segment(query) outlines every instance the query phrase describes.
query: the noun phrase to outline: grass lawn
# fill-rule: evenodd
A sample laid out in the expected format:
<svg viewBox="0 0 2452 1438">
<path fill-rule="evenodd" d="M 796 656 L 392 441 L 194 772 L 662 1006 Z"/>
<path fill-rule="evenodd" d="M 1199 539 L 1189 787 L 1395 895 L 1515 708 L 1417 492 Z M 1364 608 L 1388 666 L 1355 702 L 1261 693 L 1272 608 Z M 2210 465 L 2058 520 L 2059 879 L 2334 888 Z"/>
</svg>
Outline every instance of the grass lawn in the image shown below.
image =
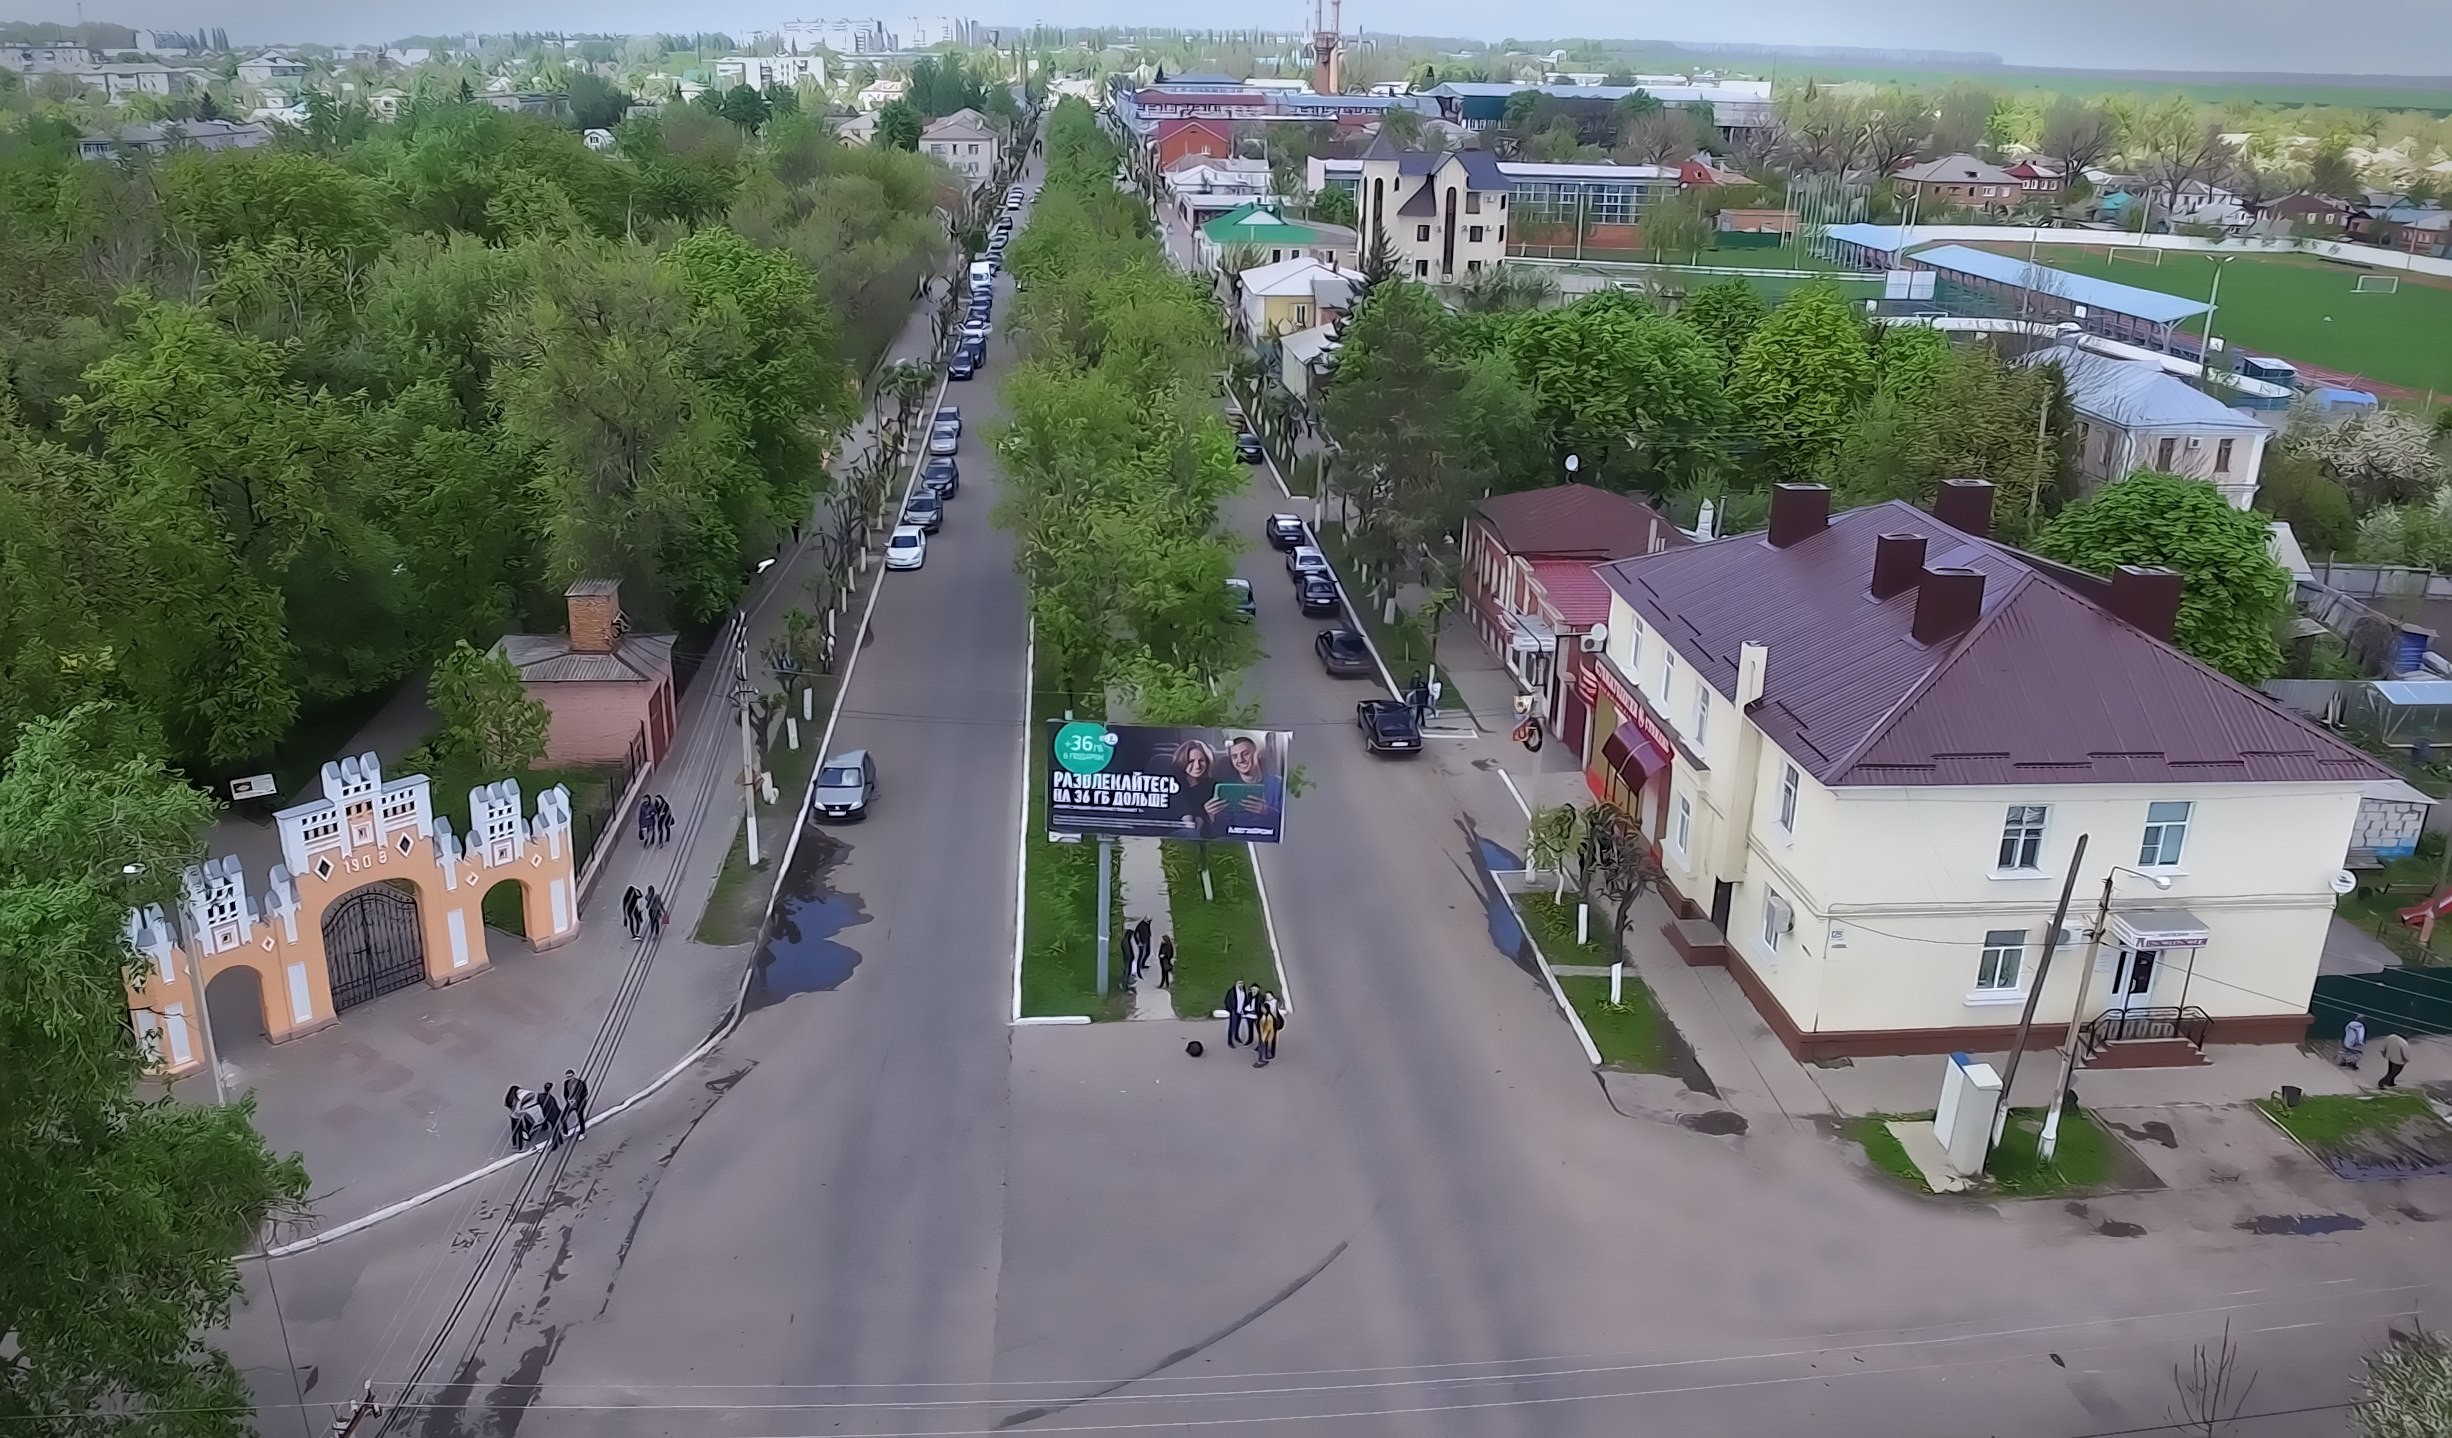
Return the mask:
<svg viewBox="0 0 2452 1438">
<path fill-rule="evenodd" d="M 2063 1114 L 2054 1162 L 2046 1168 L 2036 1157 L 2044 1110 L 2013 1108 L 2001 1142 L 1989 1165 L 1989 1182 L 1967 1191 L 1974 1196 L 2032 1198 L 2098 1190 L 2121 1182 L 2127 1156 L 2114 1139 L 2082 1111 Z M 1869 1161 L 1881 1172 L 1920 1191 L 1929 1191 L 1914 1163 L 1886 1124 L 1897 1120 L 1930 1122 L 1931 1113 L 1868 1115 L 1849 1119 L 1844 1133 L 1863 1148 Z"/>
<path fill-rule="evenodd" d="M 790 838 L 790 826 L 797 822 L 809 779 L 820 757 L 817 751 L 841 677 L 839 673 L 817 676 L 811 685 L 813 720 L 800 726 L 800 746 L 796 751 L 786 743 L 784 727 L 778 722 L 774 746 L 765 757 L 777 791 L 774 804 L 758 799 L 760 862 L 754 869 L 747 863 L 746 832 L 725 810 L 738 810 L 738 786 L 729 782 L 708 822 L 734 825 L 733 840 L 694 935 L 699 942 L 723 946 L 755 940 L 771 885 L 775 859 Z M 629 816 L 616 816 L 617 825 Z"/>
<path fill-rule="evenodd" d="M 609 792 L 620 772 L 617 766 L 572 766 L 526 770 L 517 774 L 523 811 L 532 816 L 538 795 L 558 784 L 568 788 L 575 817 L 609 801 Z M 470 832 L 469 789 L 483 780 L 473 774 L 448 773 L 431 776 L 431 798 L 436 817 L 448 820 L 454 832 L 464 837 Z M 486 925 L 525 937 L 524 914 L 519 884 L 506 880 L 495 884 L 484 896 L 481 907 Z M 584 868 L 598 837 L 585 823 L 577 823 L 574 835 L 574 872 Z"/>
<path fill-rule="evenodd" d="M 1677 1073 L 1671 1027 L 1646 987 L 1629 971 L 1621 988 L 1622 1003 L 1610 1006 L 1608 978 L 1560 976 L 1561 987 L 1577 1011 L 1608 1067 L 1638 1072 Z M 1601 966 L 1609 962 L 1601 912 L 1592 915 L 1593 944 L 1576 943 L 1573 900 L 1560 902 L 1544 892 L 1513 896 L 1534 943 L 1552 966 Z"/>
<path fill-rule="evenodd" d="M 1169 892 L 1170 919 L 1177 950 L 1173 1003 L 1178 1018 L 1207 1020 L 1221 997 L 1238 978 L 1282 993 L 1282 983 L 1259 900 L 1248 845 L 1220 843 L 1207 845 L 1207 861 L 1215 899 L 1205 898 L 1201 883 L 1201 844 L 1167 841 L 1160 846 Z"/>
<path fill-rule="evenodd" d="M 1028 785 L 1029 813 L 1020 840 L 1025 858 L 1021 1014 L 1028 1017 L 1087 1015 L 1095 1020 L 1122 1018 L 1127 1010 L 1112 967 L 1120 961 L 1120 941 L 1112 939 L 1110 993 L 1102 1000 L 1096 989 L 1096 883 L 1100 847 L 1091 839 L 1066 845 L 1048 841 L 1046 801 L 1048 745 L 1044 740 L 1047 720 L 1060 719 L 1064 705 L 1034 693 Z M 1111 885 L 1110 932 L 1119 936 L 1123 926 L 1123 897 L 1120 883 Z"/>
<path fill-rule="evenodd" d="M 2452 295 L 2452 287 L 2403 274 L 2396 294 L 2354 294 L 2353 281 L 2363 274 L 2397 274 L 2301 255 L 2243 255 L 2225 264 L 2215 328 L 2232 349 L 2267 354 L 2418 392 L 2452 392 Z M 2159 264 L 2110 259 L 2110 250 L 2058 244 L 2045 247 L 2040 262 L 2049 267 L 2203 302 L 2210 295 L 2216 266 L 2214 256 L 2188 252 L 2166 252 Z M 1986 246 L 2024 259 L 2023 245 Z M 2181 326 L 2186 332 L 2202 334 L 2202 316 Z"/>
<path fill-rule="evenodd" d="M 2415 1119 L 2440 1125 L 2425 1097 L 2415 1092 L 2367 1095 L 2305 1095 L 2297 1108 L 2288 1108 L 2273 1099 L 2256 1099 L 2257 1106 L 2301 1143 L 2315 1147 L 2328 1146 L 2396 1128 Z"/>
<path fill-rule="evenodd" d="M 766 886 L 754 880 L 771 871 L 764 866 L 754 871 L 746 864 L 746 835 L 736 824 L 725 865 L 720 872 L 692 936 L 697 942 L 724 947 L 749 942 L 757 937 L 757 928 L 763 914 Z"/>
</svg>

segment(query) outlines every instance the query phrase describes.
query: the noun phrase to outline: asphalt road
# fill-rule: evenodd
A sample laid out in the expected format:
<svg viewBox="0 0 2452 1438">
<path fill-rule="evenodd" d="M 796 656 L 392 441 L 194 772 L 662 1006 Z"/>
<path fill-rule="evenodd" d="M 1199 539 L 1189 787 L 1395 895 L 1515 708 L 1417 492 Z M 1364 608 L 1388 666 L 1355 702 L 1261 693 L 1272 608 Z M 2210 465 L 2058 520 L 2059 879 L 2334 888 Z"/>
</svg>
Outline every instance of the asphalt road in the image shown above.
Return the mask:
<svg viewBox="0 0 2452 1438">
<path fill-rule="evenodd" d="M 1496 778 L 1441 741 L 1419 762 L 1364 755 L 1350 719 L 1371 684 L 1321 675 L 1278 559 L 1256 537 L 1276 498 L 1264 476 L 1235 508 L 1267 653 L 1249 684 L 1309 775 L 1282 846 L 1262 855 L 1297 1009 L 1276 1066 L 1181 1052 L 1186 1025 L 1008 1028 L 1013 806 L 1020 763 L 1022 606 L 981 437 L 1008 352 L 977 383 L 950 387 L 968 420 L 961 493 L 923 571 L 889 576 L 834 748 L 869 747 L 881 767 L 878 805 L 816 876 L 766 1005 L 690 1080 L 582 1147 L 551 1197 L 520 1218 L 521 1251 L 500 1256 L 394 1432 L 740 1435 L 1221 1430 L 1335 1435 L 2078 1434 L 2154 1431 L 2178 1404 L 2170 1369 L 2228 1322 L 2258 1380 L 2247 1410 L 2304 1409 L 2237 1429 L 2251 1435 L 2342 1432 L 2353 1362 L 2403 1312 L 2445 1322 L 2446 1247 L 2421 1225 L 2314 1237 L 2247 1237 L 2221 1192 L 1996 1211 L 1916 1202 L 1870 1183 L 1812 1131 L 1715 1137 L 1614 1112 L 1536 979 L 1502 953 L 1468 810 L 1489 814 Z M 230 1341 L 257 1385 L 265 1433 L 310 1432 L 366 1378 L 391 1398 L 451 1308 L 504 1195 L 483 1190 L 277 1265 L 281 1319 L 261 1276 Z M 2145 1222 L 2144 1241 L 2103 1236 L 2106 1205 Z M 2346 1202 L 2330 1190 L 2295 1197 L 2309 1212 Z"/>
</svg>

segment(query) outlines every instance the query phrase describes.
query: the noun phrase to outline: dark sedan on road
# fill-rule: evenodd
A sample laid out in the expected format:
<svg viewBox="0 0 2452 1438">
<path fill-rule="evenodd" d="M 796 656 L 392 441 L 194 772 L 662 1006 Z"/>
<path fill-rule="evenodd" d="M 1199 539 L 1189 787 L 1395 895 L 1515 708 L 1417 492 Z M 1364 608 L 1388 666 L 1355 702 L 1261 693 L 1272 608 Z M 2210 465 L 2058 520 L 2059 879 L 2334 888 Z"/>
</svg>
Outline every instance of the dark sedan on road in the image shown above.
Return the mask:
<svg viewBox="0 0 2452 1438">
<path fill-rule="evenodd" d="M 1265 453 L 1260 438 L 1255 434 L 1247 431 L 1236 434 L 1236 455 L 1239 462 L 1246 464 L 1261 464 L 1265 458 Z"/>
<path fill-rule="evenodd" d="M 1422 747 L 1421 735 L 1410 707 L 1401 701 L 1388 699 L 1369 699 L 1356 704 L 1356 721 L 1367 749 L 1374 753 L 1399 754 L 1418 754 Z"/>
<path fill-rule="evenodd" d="M 1281 551 L 1289 551 L 1308 542 L 1304 524 L 1299 516 L 1289 513 L 1277 513 L 1270 516 L 1266 524 L 1266 537 L 1272 548 Z"/>
<path fill-rule="evenodd" d="M 1369 675 L 1375 667 L 1364 639 L 1357 631 L 1337 627 L 1321 631 L 1315 641 L 1315 652 L 1329 675 Z"/>
<path fill-rule="evenodd" d="M 1299 582 L 1297 588 L 1299 611 L 1307 617 L 1333 617 L 1341 612 L 1341 604 L 1335 583 L 1325 573 L 1306 573 Z"/>
<path fill-rule="evenodd" d="M 923 485 L 941 499 L 949 499 L 959 492 L 959 473 L 957 461 L 951 457 L 938 457 L 928 460 L 921 477 Z"/>
<path fill-rule="evenodd" d="M 951 379 L 965 381 L 972 379 L 983 364 L 984 346 L 966 343 L 956 351 L 948 366 L 948 374 Z"/>
</svg>

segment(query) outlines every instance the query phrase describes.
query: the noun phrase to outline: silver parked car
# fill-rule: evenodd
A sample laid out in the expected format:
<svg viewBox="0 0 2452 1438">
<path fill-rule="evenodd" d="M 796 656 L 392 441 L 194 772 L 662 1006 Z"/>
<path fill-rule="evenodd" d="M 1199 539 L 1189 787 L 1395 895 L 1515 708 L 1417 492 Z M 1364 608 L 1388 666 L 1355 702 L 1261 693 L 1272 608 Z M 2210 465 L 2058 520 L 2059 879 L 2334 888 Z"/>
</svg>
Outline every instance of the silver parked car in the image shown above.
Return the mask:
<svg viewBox="0 0 2452 1438">
<path fill-rule="evenodd" d="M 862 817 L 876 790 L 874 764 L 867 750 L 852 750 L 830 759 L 821 767 L 813 795 L 813 809 L 819 817 L 829 819 L 857 819 Z"/>
</svg>

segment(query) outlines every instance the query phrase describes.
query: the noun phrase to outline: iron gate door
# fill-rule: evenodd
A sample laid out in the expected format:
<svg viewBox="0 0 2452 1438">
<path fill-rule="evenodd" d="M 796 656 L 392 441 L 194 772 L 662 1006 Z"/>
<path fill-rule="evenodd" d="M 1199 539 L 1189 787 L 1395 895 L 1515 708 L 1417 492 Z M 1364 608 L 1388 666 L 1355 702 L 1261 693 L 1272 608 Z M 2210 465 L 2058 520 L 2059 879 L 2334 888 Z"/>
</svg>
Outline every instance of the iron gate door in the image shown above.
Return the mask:
<svg viewBox="0 0 2452 1438">
<path fill-rule="evenodd" d="M 330 985 L 336 1013 L 423 980 L 426 974 L 416 898 L 386 884 L 377 884 L 348 895 L 326 913 L 322 925 Z"/>
</svg>

